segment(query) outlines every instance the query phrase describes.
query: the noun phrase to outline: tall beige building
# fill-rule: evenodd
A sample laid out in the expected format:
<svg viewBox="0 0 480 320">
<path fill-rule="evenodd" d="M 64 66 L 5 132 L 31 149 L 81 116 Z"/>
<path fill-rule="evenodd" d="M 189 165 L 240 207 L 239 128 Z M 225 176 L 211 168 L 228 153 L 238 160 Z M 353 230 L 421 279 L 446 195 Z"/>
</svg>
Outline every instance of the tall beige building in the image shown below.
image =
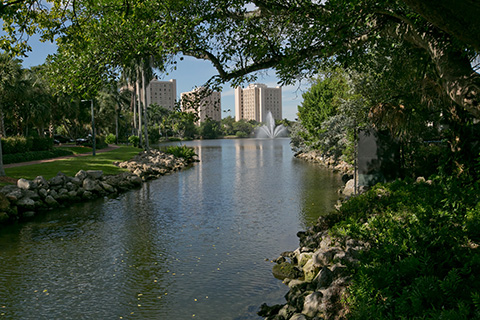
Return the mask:
<svg viewBox="0 0 480 320">
<path fill-rule="evenodd" d="M 181 105 L 182 111 L 192 112 L 196 112 L 198 115 L 197 125 L 209 118 L 216 121 L 221 121 L 221 93 L 210 90 L 203 87 L 201 87 L 189 92 L 185 92 L 181 94 Z"/>
<path fill-rule="evenodd" d="M 156 79 L 151 80 L 146 91 L 150 93 L 147 96 L 147 105 L 153 104 L 157 104 L 162 107 L 166 108 L 170 110 L 174 110 L 175 105 L 176 101 L 176 80 L 172 79 L 168 81 L 161 81 L 155 78 Z"/>
<path fill-rule="evenodd" d="M 251 84 L 245 89 L 238 87 L 235 90 L 235 120 L 238 121 L 242 119 L 249 120 L 254 120 L 260 122 L 265 122 L 268 111 L 270 111 L 274 119 L 278 120 L 282 119 L 282 87 L 269 88 L 264 84 Z"/>
</svg>

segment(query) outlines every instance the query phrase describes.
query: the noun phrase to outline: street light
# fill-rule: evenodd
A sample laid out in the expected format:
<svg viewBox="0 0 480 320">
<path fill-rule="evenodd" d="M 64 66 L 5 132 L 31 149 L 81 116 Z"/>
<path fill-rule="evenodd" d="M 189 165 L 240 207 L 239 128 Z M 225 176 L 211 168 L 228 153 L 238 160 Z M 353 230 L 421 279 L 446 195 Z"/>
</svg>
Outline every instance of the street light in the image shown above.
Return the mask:
<svg viewBox="0 0 480 320">
<path fill-rule="evenodd" d="M 81 102 L 86 102 L 90 101 L 91 103 L 91 118 L 92 128 L 92 155 L 95 156 L 96 154 L 96 146 L 95 129 L 94 110 L 93 103 L 93 99 L 91 100 L 81 100 Z"/>
</svg>

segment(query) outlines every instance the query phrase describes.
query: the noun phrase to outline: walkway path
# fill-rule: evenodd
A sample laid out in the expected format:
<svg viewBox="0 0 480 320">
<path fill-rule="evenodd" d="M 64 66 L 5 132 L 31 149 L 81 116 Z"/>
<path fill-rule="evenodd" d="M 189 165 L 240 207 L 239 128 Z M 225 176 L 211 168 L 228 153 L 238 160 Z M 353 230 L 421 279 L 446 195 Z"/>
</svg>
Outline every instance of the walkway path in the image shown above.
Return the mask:
<svg viewBox="0 0 480 320">
<path fill-rule="evenodd" d="M 6 170 L 6 168 L 10 168 L 29 165 L 36 164 L 51 162 L 58 160 L 70 158 L 75 157 L 88 156 L 92 154 L 91 152 L 87 153 L 77 154 L 71 155 L 58 157 L 49 159 L 39 160 L 24 162 L 9 164 L 3 166 Z M 101 153 L 110 151 L 119 148 L 118 146 L 113 145 L 109 145 L 107 148 L 96 150 L 96 153 Z"/>
</svg>

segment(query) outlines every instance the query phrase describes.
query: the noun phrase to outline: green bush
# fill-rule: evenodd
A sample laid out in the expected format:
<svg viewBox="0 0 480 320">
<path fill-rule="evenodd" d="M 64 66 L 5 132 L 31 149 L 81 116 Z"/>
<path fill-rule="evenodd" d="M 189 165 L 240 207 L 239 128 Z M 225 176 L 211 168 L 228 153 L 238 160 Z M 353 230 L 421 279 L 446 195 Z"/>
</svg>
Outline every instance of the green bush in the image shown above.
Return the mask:
<svg viewBox="0 0 480 320">
<path fill-rule="evenodd" d="M 116 142 L 116 138 L 115 135 L 110 133 L 111 134 L 108 134 L 105 138 L 105 142 L 108 144 L 114 144 Z"/>
<path fill-rule="evenodd" d="M 139 145 L 139 137 L 134 135 L 128 137 L 128 142 L 135 147 L 138 147 Z"/>
<path fill-rule="evenodd" d="M 53 138 L 27 137 L 9 137 L 7 138 L 2 138 L 2 154 L 10 154 L 23 153 L 31 151 L 42 151 L 51 150 L 53 147 Z"/>
<path fill-rule="evenodd" d="M 55 148 L 55 149 L 47 151 L 32 151 L 23 153 L 7 154 L 3 155 L 3 163 L 6 164 L 16 163 L 30 161 L 48 159 L 62 156 L 73 155 L 73 151 L 65 150 L 59 148 Z"/>
<path fill-rule="evenodd" d="M 189 162 L 193 162 L 196 155 L 196 154 L 193 148 L 184 145 L 182 146 L 172 146 L 168 147 L 163 151 L 166 153 L 171 154 L 178 158 L 183 158 L 187 161 Z"/>
<path fill-rule="evenodd" d="M 28 151 L 45 151 L 52 150 L 53 148 L 53 138 L 48 138 L 35 137 L 31 138 L 28 139 L 31 139 L 32 143 L 31 149 Z"/>
<path fill-rule="evenodd" d="M 340 240 L 350 237 L 368 242 L 371 248 L 359 256 L 361 264 L 351 266 L 353 275 L 347 301 L 353 319 L 418 319 L 422 318 L 437 319 L 471 319 L 480 317 L 478 306 L 480 299 L 480 253 L 470 244 L 477 243 L 480 238 L 480 201 L 478 204 L 478 184 L 464 184 L 460 186 L 457 181 L 448 181 L 436 180 L 433 184 L 398 181 L 388 184 L 378 185 L 363 195 L 350 199 L 341 207 L 338 217 L 338 221 L 331 230 L 333 235 Z"/>
<path fill-rule="evenodd" d="M 248 134 L 245 132 L 241 131 L 237 131 L 236 133 L 236 137 L 240 138 L 244 138 L 248 137 Z"/>
</svg>

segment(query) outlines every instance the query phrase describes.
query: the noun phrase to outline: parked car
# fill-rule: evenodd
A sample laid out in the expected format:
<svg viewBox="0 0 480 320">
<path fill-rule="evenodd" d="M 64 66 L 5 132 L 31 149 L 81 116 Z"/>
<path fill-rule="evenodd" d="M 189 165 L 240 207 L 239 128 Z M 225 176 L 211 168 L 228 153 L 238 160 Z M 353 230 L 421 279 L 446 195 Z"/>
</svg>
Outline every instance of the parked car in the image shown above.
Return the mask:
<svg viewBox="0 0 480 320">
<path fill-rule="evenodd" d="M 76 145 L 84 145 L 90 143 L 90 139 L 86 138 L 79 138 L 77 139 L 76 140 Z"/>
<path fill-rule="evenodd" d="M 74 140 L 69 138 L 62 135 L 54 135 L 54 143 L 58 144 L 63 143 L 75 142 L 74 141 Z"/>
</svg>

